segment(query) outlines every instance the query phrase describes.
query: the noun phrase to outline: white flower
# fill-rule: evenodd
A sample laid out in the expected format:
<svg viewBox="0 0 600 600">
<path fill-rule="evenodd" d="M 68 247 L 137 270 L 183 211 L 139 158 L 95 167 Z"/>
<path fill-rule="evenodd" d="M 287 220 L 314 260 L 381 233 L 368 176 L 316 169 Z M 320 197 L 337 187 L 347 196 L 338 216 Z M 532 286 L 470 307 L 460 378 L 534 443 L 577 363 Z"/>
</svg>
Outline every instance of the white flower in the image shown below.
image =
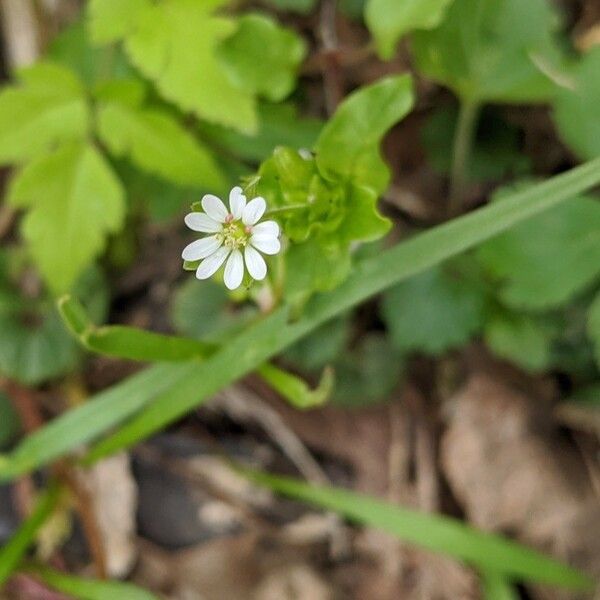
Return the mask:
<svg viewBox="0 0 600 600">
<path fill-rule="evenodd" d="M 241 285 L 244 274 L 244 263 L 251 277 L 256 280 L 262 280 L 266 277 L 267 266 L 261 254 L 274 255 L 280 251 L 279 226 L 274 220 L 258 223 L 266 209 L 266 201 L 260 196 L 248 202 L 240 187 L 234 187 L 229 194 L 229 210 L 218 197 L 208 194 L 203 197 L 201 203 L 205 212 L 192 212 L 185 216 L 185 224 L 194 231 L 212 234 L 190 243 L 182 252 L 182 258 L 187 261 L 202 260 L 196 272 L 196 277 L 201 280 L 210 278 L 225 262 L 224 281 L 228 289 L 233 290 Z"/>
</svg>

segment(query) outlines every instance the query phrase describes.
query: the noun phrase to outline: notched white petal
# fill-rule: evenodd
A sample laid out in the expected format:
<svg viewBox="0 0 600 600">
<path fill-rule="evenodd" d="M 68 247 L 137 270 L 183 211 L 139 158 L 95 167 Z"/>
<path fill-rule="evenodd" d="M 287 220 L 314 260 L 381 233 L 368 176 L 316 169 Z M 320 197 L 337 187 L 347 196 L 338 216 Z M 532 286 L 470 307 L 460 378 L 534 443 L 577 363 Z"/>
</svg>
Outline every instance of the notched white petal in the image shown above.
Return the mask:
<svg viewBox="0 0 600 600">
<path fill-rule="evenodd" d="M 237 186 L 231 190 L 229 197 L 229 202 L 231 213 L 235 219 L 241 219 L 243 211 L 246 205 L 246 198 L 243 193 L 241 187 Z"/>
<path fill-rule="evenodd" d="M 223 202 L 218 197 L 208 194 L 202 197 L 201 203 L 204 210 L 209 217 L 218 222 L 223 223 L 229 213 Z"/>
<path fill-rule="evenodd" d="M 222 225 L 220 222 L 216 221 L 206 214 L 197 212 L 193 212 L 185 215 L 184 221 L 187 226 L 194 231 L 206 233 L 215 233 L 222 230 Z"/>
<path fill-rule="evenodd" d="M 231 290 L 237 289 L 240 285 L 242 281 L 244 273 L 244 264 L 242 255 L 239 250 L 233 250 L 230 255 L 225 266 L 224 277 L 224 282 L 227 288 Z"/>
<path fill-rule="evenodd" d="M 259 223 L 252 227 L 253 234 L 260 236 L 269 236 L 276 237 L 279 235 L 280 229 L 278 223 L 272 220 Z"/>
<path fill-rule="evenodd" d="M 246 266 L 251 277 L 254 279 L 259 281 L 265 278 L 267 271 L 267 266 L 265 261 L 258 251 L 251 246 L 249 244 L 245 249 L 244 255 Z"/>
<path fill-rule="evenodd" d="M 210 278 L 221 266 L 229 254 L 229 249 L 222 247 L 201 262 L 196 272 L 196 277 L 201 280 Z"/>
<path fill-rule="evenodd" d="M 250 239 L 250 244 L 260 251 L 265 254 L 272 255 L 276 254 L 280 251 L 281 247 L 280 241 L 276 237 L 270 236 L 262 236 L 253 235 Z"/>
<path fill-rule="evenodd" d="M 266 201 L 261 197 L 257 197 L 250 201 L 245 207 L 242 214 L 242 220 L 244 224 L 250 226 L 256 224 L 263 215 L 266 209 Z"/>
<path fill-rule="evenodd" d="M 222 241 L 215 236 L 211 236 L 195 241 L 184 248 L 182 254 L 182 258 L 187 261 L 193 261 L 202 259 L 212 254 L 222 245 Z"/>
</svg>

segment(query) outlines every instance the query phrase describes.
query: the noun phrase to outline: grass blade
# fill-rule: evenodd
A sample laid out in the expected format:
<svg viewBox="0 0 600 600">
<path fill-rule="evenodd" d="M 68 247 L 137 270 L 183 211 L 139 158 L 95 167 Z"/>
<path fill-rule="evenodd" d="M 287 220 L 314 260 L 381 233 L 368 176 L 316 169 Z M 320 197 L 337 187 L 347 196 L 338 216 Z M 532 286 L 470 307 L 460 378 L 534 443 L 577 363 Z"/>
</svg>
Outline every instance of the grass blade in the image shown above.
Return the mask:
<svg viewBox="0 0 600 600">
<path fill-rule="evenodd" d="M 484 572 L 501 573 L 504 578 L 532 581 L 576 589 L 588 589 L 592 584 L 591 580 L 578 571 L 521 545 L 498 536 L 481 532 L 453 518 L 425 513 L 407 509 L 339 488 L 310 485 L 298 480 L 254 471 L 243 471 L 251 480 L 280 494 L 333 511 L 355 522 L 381 529 L 403 540 L 466 562 Z"/>
</svg>

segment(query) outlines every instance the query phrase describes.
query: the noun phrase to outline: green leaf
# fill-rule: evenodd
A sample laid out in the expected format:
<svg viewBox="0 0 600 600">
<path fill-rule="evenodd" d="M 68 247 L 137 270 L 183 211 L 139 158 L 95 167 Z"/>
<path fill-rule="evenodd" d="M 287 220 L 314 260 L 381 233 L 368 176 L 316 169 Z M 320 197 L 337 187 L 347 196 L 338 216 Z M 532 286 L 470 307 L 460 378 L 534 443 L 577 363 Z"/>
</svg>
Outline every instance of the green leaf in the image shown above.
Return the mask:
<svg viewBox="0 0 600 600">
<path fill-rule="evenodd" d="M 330 368 L 325 368 L 318 384 L 313 391 L 304 380 L 297 376 L 275 367 L 267 362 L 258 369 L 259 375 L 274 389 L 295 407 L 301 410 L 310 409 L 324 404 L 330 398 L 334 385 L 334 371 Z"/>
<path fill-rule="evenodd" d="M 187 363 L 179 365 L 159 365 L 137 374 L 96 396 L 83 406 L 68 412 L 23 440 L 0 464 L 0 481 L 10 479 L 44 465 L 104 433 L 136 414 L 111 437 L 107 438 L 95 447 L 88 457 L 88 462 L 134 444 L 166 426 L 197 406 L 219 390 L 247 374 L 321 325 L 374 295 L 430 268 L 533 216 L 585 191 L 600 183 L 600 159 L 582 165 L 531 188 L 511 193 L 509 198 L 482 208 L 432 229 L 357 265 L 353 274 L 339 287 L 329 293 L 316 296 L 307 304 L 301 317 L 291 321 L 289 308 L 284 306 L 244 330 L 204 363 Z"/>
<path fill-rule="evenodd" d="M 225 71 L 236 86 L 250 93 L 260 95 L 275 102 L 285 99 L 295 88 L 298 69 L 306 54 L 306 46 L 303 40 L 292 30 L 281 27 L 272 19 L 264 15 L 250 13 L 242 16 L 238 22 L 238 28 L 235 33 L 220 43 L 217 54 Z"/>
<path fill-rule="evenodd" d="M 193 112 L 200 118 L 250 133 L 257 129 L 256 102 L 254 96 L 234 86 L 228 78 L 216 56 L 217 45 L 235 31 L 235 24 L 230 18 L 211 15 L 214 8 L 225 0 L 211 0 L 205 3 L 194 0 L 165 0 L 159 4 L 148 6 L 137 13 L 134 26 L 125 39 L 125 49 L 132 62 L 145 76 L 154 81 L 161 94 L 184 110 Z"/>
<path fill-rule="evenodd" d="M 507 176 L 524 175 L 530 172 L 530 159 L 521 152 L 521 132 L 489 110 L 484 110 L 478 121 L 476 136 L 470 156 L 467 176 L 470 181 L 477 182 L 499 181 Z M 447 175 L 451 173 L 453 147 L 458 114 L 456 110 L 444 107 L 433 112 L 423 127 L 421 136 L 428 161 L 437 172 Z"/>
<path fill-rule="evenodd" d="M 588 311 L 587 328 L 588 334 L 594 345 L 596 361 L 600 368 L 600 293 L 598 293 L 592 303 Z"/>
<path fill-rule="evenodd" d="M 365 335 L 352 351 L 345 353 L 333 364 L 337 375 L 337 382 L 334 394 L 335 403 L 342 406 L 364 406 L 386 399 L 398 384 L 401 377 L 404 365 L 401 356 L 394 350 L 386 336 L 373 333 Z"/>
<path fill-rule="evenodd" d="M 336 360 L 343 350 L 349 337 L 349 322 L 348 315 L 344 315 L 326 323 L 288 348 L 285 352 L 283 358 L 287 363 L 306 371 L 311 372 L 318 371 Z"/>
<path fill-rule="evenodd" d="M 600 46 L 590 50 L 580 61 L 575 68 L 573 74 L 576 86 L 574 90 L 559 88 L 554 102 L 554 116 L 560 135 L 569 146 L 582 158 L 593 158 L 600 155 Z"/>
<path fill-rule="evenodd" d="M 21 429 L 20 419 L 13 407 L 11 402 L 7 395 L 0 391 L 0 449 L 3 449 L 11 443 L 19 433 Z"/>
<path fill-rule="evenodd" d="M 339 488 L 311 485 L 292 478 L 277 476 L 261 472 L 242 470 L 250 480 L 275 492 L 332 511 L 355 522 L 380 529 L 406 542 L 458 559 L 483 570 L 497 572 L 508 578 L 535 582 L 575 589 L 589 589 L 593 584 L 587 576 L 572 568 L 523 546 L 496 535 L 481 532 L 453 518 L 440 515 L 429 514 L 405 508 Z"/>
<path fill-rule="evenodd" d="M 319 119 L 300 116 L 296 107 L 290 103 L 280 104 L 273 104 L 261 103 L 258 108 L 259 118 L 258 130 L 255 135 L 244 135 L 234 130 L 204 122 L 200 124 L 200 129 L 203 139 L 207 139 L 213 146 L 224 148 L 232 154 L 246 161 L 259 162 L 271 155 L 277 146 L 309 149 L 313 147 L 323 126 L 323 122 Z"/>
<path fill-rule="evenodd" d="M 111 153 L 118 157 L 127 156 L 139 167 L 181 185 L 194 185 L 201 188 L 219 192 L 226 188 L 226 182 L 210 151 L 199 143 L 168 111 L 160 109 L 145 109 L 138 106 L 134 107 L 119 103 L 111 102 L 100 106 L 97 117 L 98 134 Z"/>
<path fill-rule="evenodd" d="M 541 310 L 561 306 L 590 285 L 600 275 L 600 203 L 589 197 L 579 197 L 507 232 L 485 243 L 477 251 L 478 260 L 498 282 L 497 293 L 504 303 L 519 309 Z M 498 196 L 498 203 L 502 203 L 503 191 Z"/>
<path fill-rule="evenodd" d="M 242 329 L 257 317 L 256 308 L 248 306 L 240 307 L 233 304 L 227 291 L 223 285 L 211 280 L 200 282 L 194 278 L 185 282 L 175 293 L 171 311 L 171 320 L 176 330 L 194 338 L 199 338 L 213 342 L 224 343 L 230 335 Z"/>
<path fill-rule="evenodd" d="M 69 290 L 77 277 L 104 249 L 106 235 L 119 231 L 124 217 L 124 199 L 121 184 L 101 155 L 92 145 L 74 143 L 63 146 L 51 154 L 45 155 L 30 163 L 12 181 L 8 200 L 13 206 L 28 209 L 22 224 L 22 234 L 41 273 L 54 293 L 59 294 Z"/>
<path fill-rule="evenodd" d="M 117 41 L 122 38 L 132 30 L 139 15 L 151 5 L 151 0 L 90 0 L 88 7 L 88 14 L 90 34 L 94 44 L 105 44 Z"/>
<path fill-rule="evenodd" d="M 114 599 L 125 600 L 158 600 L 158 597 L 150 592 L 132 584 L 118 581 L 96 580 L 74 576 L 42 566 L 29 566 L 24 570 L 40 579 L 51 588 L 80 600 L 110 600 Z"/>
<path fill-rule="evenodd" d="M 60 493 L 59 487 L 52 486 L 40 494 L 32 513 L 5 546 L 0 549 L 0 590 L 17 567 L 30 546 L 33 542 L 37 532 L 51 514 L 59 499 Z"/>
<path fill-rule="evenodd" d="M 467 280 L 454 277 L 440 268 L 434 268 L 391 289 L 383 296 L 382 315 L 390 333 L 393 344 L 396 348 L 407 351 L 420 351 L 436 355 L 464 344 L 482 328 L 484 320 L 485 297 L 479 288 Z"/>
<path fill-rule="evenodd" d="M 0 93 L 0 164 L 20 163 L 31 159 L 51 149 L 58 143 L 83 139 L 87 134 L 90 118 L 89 111 L 81 84 L 73 73 L 67 68 L 52 63 L 39 63 L 20 72 L 18 85 L 6 86 Z"/>
<path fill-rule="evenodd" d="M 394 0 L 368 0 L 365 9 L 365 19 L 368 27 L 375 40 L 379 54 L 384 59 L 390 59 L 393 55 L 397 42 L 407 33 L 414 29 L 430 29 L 436 27 L 441 22 L 448 7 L 452 0 L 406 0 L 402 1 Z"/>
<path fill-rule="evenodd" d="M 505 576 L 495 571 L 488 571 L 483 574 L 483 584 L 484 600 L 519 600 L 520 596 L 513 586 Z"/>
<path fill-rule="evenodd" d="M 118 325 L 97 327 L 90 320 L 83 306 L 76 299 L 69 295 L 65 295 L 58 302 L 59 310 L 64 321 L 73 335 L 77 337 L 81 344 L 89 350 L 99 353 L 137 361 L 181 361 L 205 358 L 215 350 L 215 346 L 192 339 L 160 334 L 131 327 Z"/>
<path fill-rule="evenodd" d="M 506 312 L 496 312 L 486 323 L 484 333 L 485 341 L 492 351 L 499 356 L 513 362 L 526 370 L 535 372 L 540 371 L 550 366 L 552 357 L 551 348 L 553 330 L 542 320 L 523 314 L 513 314 Z"/>
<path fill-rule="evenodd" d="M 78 365 L 81 353 L 62 323 L 52 300 L 45 294 L 33 299 L 24 295 L 10 283 L 10 274 L 0 265 L 0 328 L 2 335 L 0 342 L 0 374 L 27 385 L 37 385 L 69 372 Z M 75 288 L 94 317 L 101 320 L 105 317 L 108 301 L 108 296 L 104 279 L 97 270 L 89 270 L 76 283 Z"/>
<path fill-rule="evenodd" d="M 428 77 L 450 88 L 464 101 L 475 103 L 493 102 L 512 103 L 539 102 L 549 99 L 554 90 L 553 84 L 536 67 L 529 56 L 534 52 L 545 52 L 553 48 L 552 34 L 557 24 L 557 19 L 547 0 L 455 0 L 446 12 L 446 17 L 436 29 L 429 31 L 418 31 L 413 34 L 413 49 L 419 70 Z"/>
<path fill-rule="evenodd" d="M 316 144 L 317 164 L 325 176 L 336 178 L 347 178 L 357 184 L 371 187 L 378 195 L 384 191 L 389 181 L 389 170 L 380 156 L 379 146 L 384 134 L 410 111 L 414 103 L 411 77 L 407 75 L 384 78 L 351 94 L 345 99 L 325 126 Z"/>
</svg>

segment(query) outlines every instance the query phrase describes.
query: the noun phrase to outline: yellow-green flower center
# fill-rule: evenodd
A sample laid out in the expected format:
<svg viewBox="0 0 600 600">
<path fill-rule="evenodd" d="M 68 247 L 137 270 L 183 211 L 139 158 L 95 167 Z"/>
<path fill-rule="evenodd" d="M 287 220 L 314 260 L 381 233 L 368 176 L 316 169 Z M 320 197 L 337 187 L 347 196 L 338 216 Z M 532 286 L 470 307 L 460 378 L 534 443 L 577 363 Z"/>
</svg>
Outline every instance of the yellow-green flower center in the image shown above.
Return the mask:
<svg viewBox="0 0 600 600">
<path fill-rule="evenodd" d="M 233 250 L 245 247 L 247 245 L 250 235 L 248 228 L 240 221 L 232 221 L 224 223 L 223 228 L 219 235 L 225 247 Z"/>
</svg>

